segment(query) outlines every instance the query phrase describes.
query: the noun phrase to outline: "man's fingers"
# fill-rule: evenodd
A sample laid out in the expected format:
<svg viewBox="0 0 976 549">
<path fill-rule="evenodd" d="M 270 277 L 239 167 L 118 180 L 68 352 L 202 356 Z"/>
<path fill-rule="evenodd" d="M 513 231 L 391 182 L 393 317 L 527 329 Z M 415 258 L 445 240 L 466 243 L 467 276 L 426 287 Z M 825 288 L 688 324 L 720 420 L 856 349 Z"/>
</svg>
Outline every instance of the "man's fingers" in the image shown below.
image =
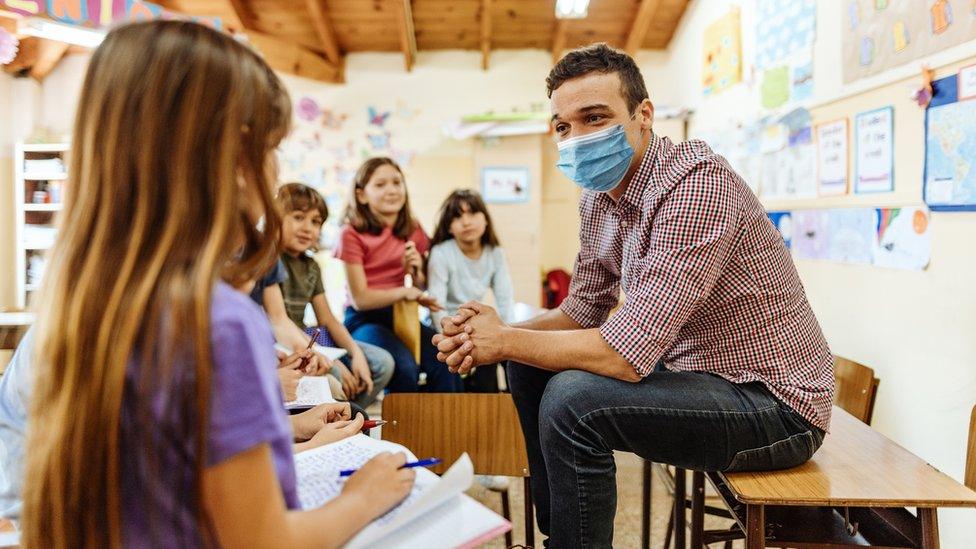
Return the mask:
<svg viewBox="0 0 976 549">
<path fill-rule="evenodd" d="M 470 335 L 463 333 L 457 336 L 449 338 L 443 338 L 440 342 L 436 344 L 438 351 L 443 352 L 450 352 L 462 346 L 466 342 L 470 340 Z"/>
</svg>

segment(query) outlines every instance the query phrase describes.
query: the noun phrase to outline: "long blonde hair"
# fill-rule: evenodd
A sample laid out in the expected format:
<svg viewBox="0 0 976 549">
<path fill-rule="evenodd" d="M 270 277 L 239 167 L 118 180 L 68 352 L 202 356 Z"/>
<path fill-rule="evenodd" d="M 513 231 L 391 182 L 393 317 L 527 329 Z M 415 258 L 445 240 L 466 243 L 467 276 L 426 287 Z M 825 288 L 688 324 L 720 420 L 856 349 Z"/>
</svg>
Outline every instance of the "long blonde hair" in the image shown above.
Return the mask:
<svg viewBox="0 0 976 549">
<path fill-rule="evenodd" d="M 210 306 L 213 287 L 220 277 L 233 284 L 256 277 L 274 261 L 280 221 L 272 198 L 273 152 L 288 129 L 291 105 L 281 82 L 257 54 L 228 36 L 201 25 L 176 21 L 157 21 L 124 26 L 111 31 L 91 57 L 78 105 L 67 194 L 56 244 L 37 307 L 35 359 L 37 374 L 30 409 L 22 541 L 25 547 L 114 547 L 123 544 L 121 492 L 124 481 L 120 475 L 123 451 L 165 468 L 159 457 L 165 445 L 181 445 L 195 453 L 187 461 L 193 472 L 157 470 L 182 482 L 192 478 L 192 492 L 178 494 L 177 505 L 189 505 L 205 538 L 209 538 L 201 497 L 211 386 Z M 167 413 L 184 420 L 176 433 L 161 433 L 153 396 L 165 395 Z M 127 382 L 127 364 L 137 359 L 141 369 Z M 264 231 L 253 228 L 263 207 Z M 129 434 L 121 419 L 124 414 L 135 426 Z"/>
</svg>

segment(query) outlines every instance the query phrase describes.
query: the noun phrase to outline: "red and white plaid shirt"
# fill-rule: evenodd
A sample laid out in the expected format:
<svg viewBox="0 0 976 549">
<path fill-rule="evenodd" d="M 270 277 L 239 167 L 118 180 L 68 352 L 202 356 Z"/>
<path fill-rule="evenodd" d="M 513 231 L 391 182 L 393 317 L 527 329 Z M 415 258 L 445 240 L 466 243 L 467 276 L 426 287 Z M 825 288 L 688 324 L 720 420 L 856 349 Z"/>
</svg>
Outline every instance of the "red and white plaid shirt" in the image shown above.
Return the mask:
<svg viewBox="0 0 976 549">
<path fill-rule="evenodd" d="M 834 388 L 832 355 L 809 304 L 788 250 L 754 194 L 723 158 L 713 153 L 704 142 L 694 140 L 678 144 L 652 134 L 643 162 L 618 203 L 604 193 L 584 191 L 581 201 L 580 251 L 575 264 L 569 296 L 560 308 L 584 328 L 599 328 L 604 339 L 645 377 L 661 360 L 669 370 L 710 372 L 738 384 L 756 381 L 763 383 L 773 394 L 818 427 L 828 429 Z M 608 316 L 623 288 L 625 303 L 608 321 Z"/>
</svg>

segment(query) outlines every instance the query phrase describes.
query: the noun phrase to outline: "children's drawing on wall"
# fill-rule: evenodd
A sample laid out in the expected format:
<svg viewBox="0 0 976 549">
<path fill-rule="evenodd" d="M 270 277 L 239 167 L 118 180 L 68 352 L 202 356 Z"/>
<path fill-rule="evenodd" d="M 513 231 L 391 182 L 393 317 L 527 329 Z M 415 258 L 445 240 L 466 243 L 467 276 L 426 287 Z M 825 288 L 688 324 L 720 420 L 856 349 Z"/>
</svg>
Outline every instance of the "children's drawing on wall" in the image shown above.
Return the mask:
<svg viewBox="0 0 976 549">
<path fill-rule="evenodd" d="M 851 0 L 844 15 L 848 23 L 842 26 L 843 78 L 845 83 L 876 74 L 885 70 L 910 63 L 922 57 L 942 51 L 970 40 L 976 35 L 976 12 L 972 8 L 972 0 L 905 0 L 897 2 L 886 2 L 883 9 L 877 9 L 877 0 Z"/>
<path fill-rule="evenodd" d="M 738 8 L 733 8 L 724 16 L 713 23 L 705 30 L 703 48 L 703 61 L 702 74 L 703 92 L 706 96 L 723 91 L 742 80 L 741 36 L 740 13 Z"/>
</svg>

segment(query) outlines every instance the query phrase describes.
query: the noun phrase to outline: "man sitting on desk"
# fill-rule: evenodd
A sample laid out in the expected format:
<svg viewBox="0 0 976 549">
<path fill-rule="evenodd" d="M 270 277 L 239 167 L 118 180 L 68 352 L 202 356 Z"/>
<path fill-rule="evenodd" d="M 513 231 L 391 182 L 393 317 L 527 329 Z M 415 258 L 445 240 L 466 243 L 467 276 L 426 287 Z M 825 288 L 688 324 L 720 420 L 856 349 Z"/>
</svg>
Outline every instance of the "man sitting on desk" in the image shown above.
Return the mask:
<svg viewBox="0 0 976 549">
<path fill-rule="evenodd" d="M 701 140 L 676 144 L 651 132 L 654 110 L 638 68 L 631 57 L 600 44 L 572 51 L 554 67 L 547 80 L 561 170 L 582 188 L 580 245 L 568 298 L 556 309 L 521 324 L 506 327 L 492 308 L 474 302 L 441 322 L 445 333 L 434 338 L 442 360 L 461 374 L 478 365 L 511 359 L 508 377 L 526 441 L 539 526 L 553 547 L 610 547 L 616 503 L 613 450 L 630 451 L 648 460 L 696 470 L 731 471 L 788 468 L 807 461 L 819 447 L 829 423 L 833 393 L 832 357 L 782 239 L 743 180 Z M 621 309 L 607 319 L 622 289 L 626 297 Z"/>
</svg>

